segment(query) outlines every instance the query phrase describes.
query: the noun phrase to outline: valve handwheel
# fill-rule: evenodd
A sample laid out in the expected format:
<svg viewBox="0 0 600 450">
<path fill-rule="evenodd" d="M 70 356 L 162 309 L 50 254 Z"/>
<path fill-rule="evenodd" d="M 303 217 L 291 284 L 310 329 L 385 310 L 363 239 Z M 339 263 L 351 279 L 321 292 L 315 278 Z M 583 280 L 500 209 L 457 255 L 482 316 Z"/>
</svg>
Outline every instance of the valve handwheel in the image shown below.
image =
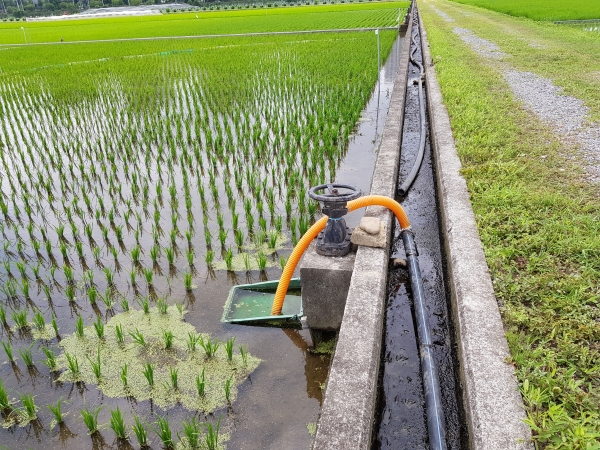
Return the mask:
<svg viewBox="0 0 600 450">
<path fill-rule="evenodd" d="M 333 202 L 347 202 L 359 198 L 362 194 L 361 190 L 351 185 L 335 183 L 327 183 L 329 184 L 324 184 L 311 188 L 308 193 L 309 197 L 315 200 L 326 203 Z M 327 194 L 318 194 L 317 192 L 325 189 L 329 190 Z M 341 189 L 349 190 L 351 192 L 342 194 L 338 191 Z"/>
</svg>

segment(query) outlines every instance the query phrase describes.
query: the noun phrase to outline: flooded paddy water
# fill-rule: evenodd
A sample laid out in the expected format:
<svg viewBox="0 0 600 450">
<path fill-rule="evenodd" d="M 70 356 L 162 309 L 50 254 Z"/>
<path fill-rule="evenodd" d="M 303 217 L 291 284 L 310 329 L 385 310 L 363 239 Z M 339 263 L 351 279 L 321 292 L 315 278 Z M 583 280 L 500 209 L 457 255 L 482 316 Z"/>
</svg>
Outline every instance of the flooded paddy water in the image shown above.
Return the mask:
<svg viewBox="0 0 600 450">
<path fill-rule="evenodd" d="M 231 285 L 277 279 L 295 241 L 319 215 L 318 206 L 305 195 L 311 185 L 330 180 L 355 184 L 367 193 L 395 76 L 402 42 L 395 32 L 383 32 L 381 53 L 390 55 L 380 74 L 382 83 L 372 90 L 376 69 L 376 40 L 372 33 L 349 33 L 336 37 L 254 39 L 229 59 L 220 59 L 217 48 L 240 45 L 232 39 L 216 40 L 212 47 L 188 51 L 192 43 L 182 42 L 167 58 L 145 49 L 149 57 L 111 60 L 101 45 L 95 57 L 59 52 L 53 60 L 87 63 L 43 68 L 30 66 L 0 79 L 1 157 L 0 301 L 7 321 L 0 329 L 0 339 L 12 350 L 13 362 L 1 348 L 0 376 L 13 407 L 4 409 L 0 441 L 6 448 L 137 448 L 131 426 L 136 415 L 145 424 L 153 449 L 163 445 L 151 429 L 157 426 L 157 416 L 168 417 L 174 442 L 185 436 L 181 425 L 194 417 L 215 427 L 220 419 L 221 443 L 231 448 L 308 448 L 317 422 L 331 354 L 312 352 L 298 330 L 221 324 L 222 309 Z M 109 423 L 117 406 L 122 413 L 130 440 L 116 439 Z M 89 435 L 79 410 L 99 408 L 100 431 Z M 32 394 L 37 408 L 36 418 L 19 416 L 22 396 Z M 318 52 L 333 61 L 321 71 L 309 67 L 308 54 Z M 338 73 L 328 81 L 315 81 L 332 67 L 346 64 L 353 76 Z M 61 400 L 65 418 L 56 425 L 48 406 Z M 198 382 L 202 368 L 205 372 L 205 393 L 200 396 Z M 77 80 L 74 90 L 60 85 L 67 77 Z M 230 361 L 225 346 L 233 336 L 235 340 Z M 57 371 L 52 366 L 44 349 L 55 354 Z M 219 347 L 211 358 L 205 348 L 218 342 Z M 98 348 L 100 377 L 93 371 Z M 148 379 L 148 364 L 154 369 L 153 384 Z M 218 86 L 223 73 L 230 85 Z M 117 73 L 126 67 L 127 78 Z"/>
</svg>

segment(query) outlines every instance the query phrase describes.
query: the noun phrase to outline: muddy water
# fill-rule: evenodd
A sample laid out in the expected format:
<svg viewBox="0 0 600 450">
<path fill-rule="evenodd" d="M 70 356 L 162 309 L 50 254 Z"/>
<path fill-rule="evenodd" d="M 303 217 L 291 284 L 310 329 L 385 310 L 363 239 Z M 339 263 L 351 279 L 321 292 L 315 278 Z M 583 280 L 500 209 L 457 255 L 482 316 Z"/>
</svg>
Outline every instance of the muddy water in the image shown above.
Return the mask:
<svg viewBox="0 0 600 450">
<path fill-rule="evenodd" d="M 382 359 L 378 414 L 378 428 L 373 448 L 380 449 L 429 449 L 428 442 L 424 398 L 416 332 L 408 272 L 403 269 L 391 269 L 389 274 L 384 343 Z M 407 196 L 403 199 L 398 198 L 410 219 L 412 228 L 415 233 L 429 322 L 434 342 L 433 352 L 439 372 L 448 448 L 458 450 L 467 448 L 466 430 L 461 419 L 460 395 L 455 374 L 455 357 L 452 339 L 452 327 L 444 271 L 444 262 L 437 210 L 434 171 L 430 141 L 428 136 L 421 170 Z M 411 79 L 418 77 L 418 68 L 410 63 L 407 91 L 399 176 L 401 183 L 411 170 L 419 147 L 420 129 L 418 86 L 411 83 Z M 397 234 L 391 257 L 396 258 L 405 258 L 402 242 Z M 420 49 L 414 56 L 420 62 L 421 56 Z"/>
<path fill-rule="evenodd" d="M 182 275 L 189 270 L 185 255 L 187 244 L 183 236 L 177 236 L 176 257 L 173 266 L 166 264 L 164 250 L 158 265 L 154 265 L 154 286 L 148 289 L 140 271 L 137 276 L 137 286 L 129 282 L 129 251 L 135 244 L 131 230 L 125 233 L 124 242 L 117 243 L 111 230 L 112 245 L 121 249 L 116 261 L 108 250 L 109 245 L 95 227 L 93 239 L 103 248 L 97 263 L 91 251 L 92 246 L 85 245 L 83 259 L 74 258 L 72 248 L 67 263 L 73 266 L 76 280 L 82 280 L 84 268 L 91 268 L 99 292 L 104 293 L 108 287 L 101 266 L 115 267 L 115 291 L 119 293 L 115 310 L 119 311 L 120 296 L 127 298 L 133 308 L 136 295 L 155 295 L 183 301 L 188 313 L 184 318 L 198 330 L 223 341 L 236 335 L 236 344 L 247 344 L 251 354 L 264 361 L 240 386 L 237 398 L 231 407 L 218 409 L 208 416 L 199 415 L 199 420 L 215 422 L 222 416 L 222 431 L 230 436 L 228 448 L 308 448 L 312 439 L 306 424 L 317 422 L 330 356 L 310 353 L 299 331 L 220 324 L 220 317 L 231 285 L 279 278 L 278 256 L 288 257 L 292 245 L 289 238 L 271 257 L 272 266 L 263 271 L 208 271 L 201 258 L 207 247 L 201 232 L 195 235 L 191 242 L 197 253 L 194 269 L 194 289 L 189 293 L 183 288 Z M 56 347 L 60 338 L 46 342 L 34 341 L 30 332 L 21 333 L 0 327 L 0 339 L 12 342 L 16 364 L 9 363 L 0 348 L 0 377 L 16 402 L 21 394 L 34 394 L 39 419 L 24 427 L 15 426 L 0 430 L 0 444 L 9 448 L 130 448 L 129 443 L 116 441 L 108 425 L 111 409 L 120 408 L 130 429 L 133 412 L 149 422 L 155 422 L 154 414 L 168 415 L 174 437 L 181 428 L 181 423 L 193 414 L 179 406 L 164 411 L 149 401 L 137 402 L 133 399 L 114 399 L 105 397 L 94 385 L 61 382 L 42 363 L 44 357 L 40 346 Z M 374 91 L 336 171 L 336 181 L 357 185 L 367 193 L 396 72 L 402 39 L 398 39 L 380 73 L 381 84 Z M 105 321 L 115 313 L 101 305 L 92 307 L 84 297 L 70 303 L 65 294 L 66 281 L 62 269 L 63 262 L 55 244 L 54 255 L 60 261 L 50 301 L 46 299 L 29 267 L 28 272 L 31 288 L 30 299 L 10 306 L 17 310 L 29 305 L 29 321 L 33 310 L 39 309 L 48 323 L 52 314 L 56 315 L 61 337 L 72 334 L 78 315 L 89 325 L 99 316 Z M 0 259 L 13 261 L 12 274 L 20 280 L 14 261 L 21 259 L 32 264 L 40 258 L 28 245 L 19 256 L 14 228 L 7 225 L 2 239 L 10 242 L 8 249 L 0 248 Z M 79 414 L 84 405 L 91 407 L 103 405 L 98 422 L 104 425 L 99 433 L 89 437 Z M 62 410 L 67 413 L 64 424 L 50 429 L 52 416 L 46 405 L 55 403 L 60 398 L 66 401 Z M 16 351 L 33 343 L 34 365 L 28 370 Z M 149 225 L 140 237 L 139 244 L 142 249 L 149 249 L 154 244 Z M 213 248 L 218 249 L 218 225 L 211 219 L 207 226 L 213 236 Z M 147 250 L 141 256 L 141 267 L 153 267 L 152 260 Z M 159 439 L 149 430 L 152 448 L 160 448 Z M 226 198 L 225 187 L 217 180 L 220 199 Z M 163 230 L 169 229 L 169 216 L 160 219 Z M 27 236 L 23 224 L 16 224 L 22 239 Z M 51 279 L 43 264 L 41 276 L 45 281 Z M 199 194 L 192 192 L 193 205 L 200 204 Z M 5 267 L 0 267 L 2 280 L 9 279 Z M 67 226 L 66 238 L 73 246 L 74 240 Z M 358 222 L 359 215 L 348 219 L 350 226 Z M 185 220 L 185 209 L 180 205 L 181 223 Z M 232 219 L 226 211 L 224 219 L 228 223 Z M 103 202 L 109 206 L 111 199 L 107 195 Z M 87 239 L 80 230 L 82 241 L 87 244 Z M 35 239 L 43 243 L 38 231 Z M 280 201 L 276 210 L 284 209 Z M 167 204 L 168 194 L 162 194 Z M 130 432 L 130 442 L 136 439 Z M 120 171 L 121 180 L 127 177 Z"/>
</svg>

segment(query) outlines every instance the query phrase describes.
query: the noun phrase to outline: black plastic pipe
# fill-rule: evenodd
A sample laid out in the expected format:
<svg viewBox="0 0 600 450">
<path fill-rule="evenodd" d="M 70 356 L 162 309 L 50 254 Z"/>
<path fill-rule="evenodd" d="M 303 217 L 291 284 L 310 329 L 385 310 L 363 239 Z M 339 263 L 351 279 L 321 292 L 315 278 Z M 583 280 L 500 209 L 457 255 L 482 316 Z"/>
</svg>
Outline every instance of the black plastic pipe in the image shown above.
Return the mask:
<svg viewBox="0 0 600 450">
<path fill-rule="evenodd" d="M 441 401 L 441 392 L 437 370 L 432 350 L 433 345 L 424 302 L 424 295 L 418 258 L 418 253 L 412 230 L 402 230 L 401 237 L 404 245 L 413 299 L 419 346 L 419 351 L 423 378 L 429 445 L 431 450 L 446 450 L 445 425 Z"/>
<path fill-rule="evenodd" d="M 411 42 L 412 49 L 410 55 L 410 61 L 419 68 L 418 87 L 418 92 L 420 112 L 420 119 L 421 129 L 419 145 L 419 150 L 414 164 L 410 172 L 405 180 L 399 188 L 397 192 L 399 196 L 404 197 L 412 185 L 420 169 L 423 160 L 425 147 L 426 135 L 425 101 L 423 91 L 423 82 L 425 75 L 423 65 L 414 59 L 414 55 L 420 47 L 415 40 L 415 36 L 419 36 L 418 17 L 416 7 L 414 7 L 413 20 L 413 30 L 417 30 L 412 33 Z"/>
</svg>

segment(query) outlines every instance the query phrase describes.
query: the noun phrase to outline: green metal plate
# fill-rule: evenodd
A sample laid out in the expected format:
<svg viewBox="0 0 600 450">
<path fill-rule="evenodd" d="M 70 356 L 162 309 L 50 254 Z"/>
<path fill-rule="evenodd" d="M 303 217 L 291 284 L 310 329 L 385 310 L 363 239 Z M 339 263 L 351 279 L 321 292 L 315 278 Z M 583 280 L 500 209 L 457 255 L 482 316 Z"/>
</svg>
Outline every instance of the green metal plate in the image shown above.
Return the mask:
<svg viewBox="0 0 600 450">
<path fill-rule="evenodd" d="M 283 306 L 281 316 L 271 316 L 272 305 L 279 280 L 266 282 L 234 286 L 230 291 L 221 321 L 227 323 L 254 323 L 268 326 L 297 325 L 303 313 L 302 308 L 300 278 L 292 278 L 290 282 Z"/>
</svg>

